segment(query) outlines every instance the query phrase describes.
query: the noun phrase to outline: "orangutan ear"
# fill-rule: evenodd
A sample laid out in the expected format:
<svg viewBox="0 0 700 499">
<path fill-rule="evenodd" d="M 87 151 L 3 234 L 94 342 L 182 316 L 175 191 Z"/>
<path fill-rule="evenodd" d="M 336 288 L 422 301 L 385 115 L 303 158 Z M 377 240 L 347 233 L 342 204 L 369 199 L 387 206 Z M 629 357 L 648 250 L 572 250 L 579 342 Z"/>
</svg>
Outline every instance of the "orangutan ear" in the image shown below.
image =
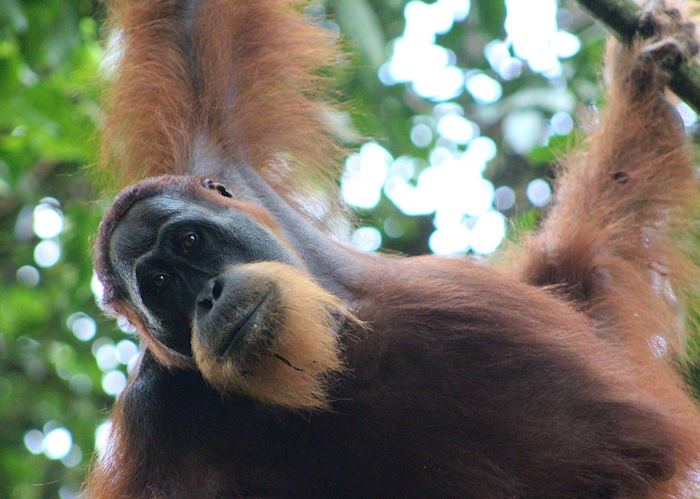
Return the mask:
<svg viewBox="0 0 700 499">
<path fill-rule="evenodd" d="M 221 195 L 225 197 L 232 198 L 234 197 L 232 192 L 228 188 L 225 184 L 218 182 L 208 178 L 207 178 L 202 181 L 202 186 L 208 189 L 217 191 Z"/>
</svg>

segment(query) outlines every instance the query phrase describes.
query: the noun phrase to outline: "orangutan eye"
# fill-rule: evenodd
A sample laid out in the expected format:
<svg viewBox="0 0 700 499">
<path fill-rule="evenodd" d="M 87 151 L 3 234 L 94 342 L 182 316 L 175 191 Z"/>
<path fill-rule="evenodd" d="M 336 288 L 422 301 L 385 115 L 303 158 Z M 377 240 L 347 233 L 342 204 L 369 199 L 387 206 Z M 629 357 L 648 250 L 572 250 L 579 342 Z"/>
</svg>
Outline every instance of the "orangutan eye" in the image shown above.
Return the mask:
<svg viewBox="0 0 700 499">
<path fill-rule="evenodd" d="M 189 231 L 183 235 L 180 239 L 179 244 L 180 251 L 182 254 L 186 254 L 196 246 L 199 240 L 199 237 L 197 233 L 192 231 Z"/>
<path fill-rule="evenodd" d="M 166 288 L 169 282 L 169 276 L 164 273 L 157 273 L 152 277 L 152 281 L 153 287 L 156 291 L 160 291 Z"/>
</svg>

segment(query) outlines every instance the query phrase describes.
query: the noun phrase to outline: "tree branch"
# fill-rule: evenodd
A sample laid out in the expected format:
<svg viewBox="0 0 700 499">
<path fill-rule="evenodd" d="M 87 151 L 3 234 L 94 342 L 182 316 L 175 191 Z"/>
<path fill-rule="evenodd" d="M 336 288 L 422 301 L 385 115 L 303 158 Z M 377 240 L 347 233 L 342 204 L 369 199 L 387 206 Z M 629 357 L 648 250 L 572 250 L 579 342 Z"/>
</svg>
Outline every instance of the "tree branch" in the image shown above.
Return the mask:
<svg viewBox="0 0 700 499">
<path fill-rule="evenodd" d="M 641 10 L 633 0 L 577 0 L 580 5 L 609 28 L 614 35 L 623 41 L 629 42 L 634 36 L 637 31 Z M 700 64 L 694 59 L 681 65 L 675 72 L 669 84 L 672 91 L 697 111 L 700 112 Z"/>
</svg>

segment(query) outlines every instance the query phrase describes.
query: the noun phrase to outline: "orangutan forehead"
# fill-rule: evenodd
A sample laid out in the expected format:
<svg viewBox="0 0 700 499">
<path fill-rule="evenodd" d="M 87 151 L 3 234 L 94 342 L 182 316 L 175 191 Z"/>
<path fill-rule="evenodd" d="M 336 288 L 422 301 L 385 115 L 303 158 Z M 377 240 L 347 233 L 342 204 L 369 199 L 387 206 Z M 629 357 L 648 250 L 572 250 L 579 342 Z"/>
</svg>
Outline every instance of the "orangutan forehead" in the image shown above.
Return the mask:
<svg viewBox="0 0 700 499">
<path fill-rule="evenodd" d="M 110 239 L 109 246 L 109 258 L 112 266 L 130 262 L 146 252 L 156 241 L 160 227 L 171 220 L 180 218 L 184 215 L 212 218 L 214 207 L 212 203 L 204 199 L 200 200 L 185 199 L 176 194 L 164 194 L 147 198 L 136 202 L 119 222 Z"/>
<path fill-rule="evenodd" d="M 193 198 L 176 193 L 167 193 L 143 199 L 135 203 L 118 222 L 109 240 L 109 262 L 119 275 L 128 270 L 134 261 L 153 247 L 163 226 L 171 223 L 187 222 L 199 225 L 203 224 L 225 231 L 229 234 L 244 234 L 249 241 L 257 241 L 258 247 L 274 248 L 278 246 L 271 237 L 274 230 L 266 212 L 259 213 L 254 205 L 232 202 L 222 203 L 217 201 L 217 197 L 201 196 Z M 274 259 L 281 257 L 276 251 L 266 256 Z"/>
<path fill-rule="evenodd" d="M 117 261 L 129 261 L 144 253 L 151 244 L 155 241 L 159 227 L 185 208 L 189 208 L 191 204 L 175 196 L 167 195 L 161 195 L 136 202 L 119 222 L 110 239 L 110 260 L 113 264 Z"/>
</svg>

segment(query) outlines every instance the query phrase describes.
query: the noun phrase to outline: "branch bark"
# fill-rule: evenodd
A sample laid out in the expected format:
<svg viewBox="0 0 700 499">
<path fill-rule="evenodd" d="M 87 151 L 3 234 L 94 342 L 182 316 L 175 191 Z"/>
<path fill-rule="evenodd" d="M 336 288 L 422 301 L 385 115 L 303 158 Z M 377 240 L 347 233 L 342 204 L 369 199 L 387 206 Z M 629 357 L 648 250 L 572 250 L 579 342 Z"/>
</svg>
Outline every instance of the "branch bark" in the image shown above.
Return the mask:
<svg viewBox="0 0 700 499">
<path fill-rule="evenodd" d="M 639 6 L 632 0 L 577 0 L 580 5 L 609 28 L 614 35 L 623 41 L 629 42 L 636 33 L 641 12 Z M 698 112 L 700 112 L 700 64 L 694 59 L 681 65 L 676 71 L 671 80 L 669 85 L 672 91 Z"/>
</svg>

